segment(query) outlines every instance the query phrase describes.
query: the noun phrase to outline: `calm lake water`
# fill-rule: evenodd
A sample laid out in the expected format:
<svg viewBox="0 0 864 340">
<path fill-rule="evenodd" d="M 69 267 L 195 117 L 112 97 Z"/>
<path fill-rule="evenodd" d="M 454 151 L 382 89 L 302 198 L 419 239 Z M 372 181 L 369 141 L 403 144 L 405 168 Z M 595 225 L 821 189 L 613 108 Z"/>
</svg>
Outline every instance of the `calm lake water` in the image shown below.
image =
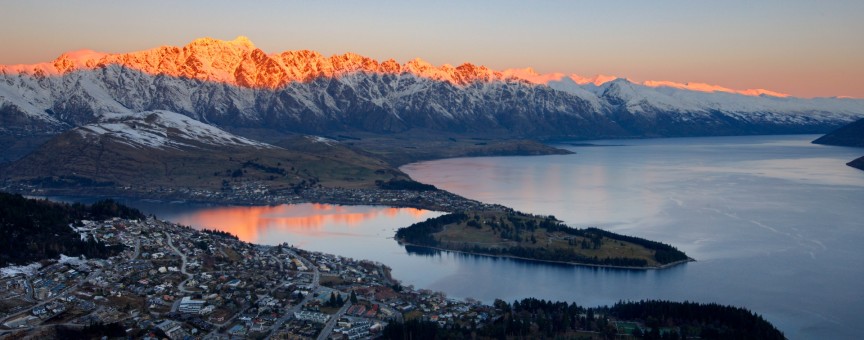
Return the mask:
<svg viewBox="0 0 864 340">
<path fill-rule="evenodd" d="M 405 165 L 402 169 L 416 179 L 479 201 L 502 204 L 530 213 L 551 214 L 575 227 L 596 226 L 616 232 L 671 243 L 699 261 L 661 271 L 629 271 L 546 264 L 448 253 L 427 254 L 405 250 L 391 238 L 397 228 L 441 214 L 431 211 L 362 206 L 303 205 L 267 207 L 232 207 L 140 202 L 132 204 L 161 218 L 192 226 L 225 229 L 252 243 L 271 244 L 286 242 L 307 249 L 379 261 L 393 268 L 393 276 L 416 287 L 442 291 L 455 298 L 473 297 L 488 302 L 498 298 L 510 301 L 525 297 L 572 301 L 589 306 L 614 303 L 619 300 L 658 299 L 701 301 L 742 306 L 766 317 L 793 339 L 859 338 L 864 332 L 864 172 L 843 165 L 864 153 L 864 149 L 811 145 L 816 136 L 801 135 L 599 141 L 591 143 L 610 146 L 560 146 L 578 153 L 564 156 L 470 158 L 442 160 Z"/>
</svg>

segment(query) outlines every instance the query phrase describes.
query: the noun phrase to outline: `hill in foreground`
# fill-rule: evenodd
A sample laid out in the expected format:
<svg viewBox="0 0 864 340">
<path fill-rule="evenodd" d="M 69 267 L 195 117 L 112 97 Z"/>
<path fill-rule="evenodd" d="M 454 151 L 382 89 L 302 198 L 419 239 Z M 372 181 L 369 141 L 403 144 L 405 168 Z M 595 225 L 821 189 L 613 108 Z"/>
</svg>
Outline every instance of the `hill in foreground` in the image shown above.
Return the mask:
<svg viewBox="0 0 864 340">
<path fill-rule="evenodd" d="M 28 199 L 21 196 L 0 192 L 0 243 L 0 267 L 11 265 L 22 265 L 46 259 L 57 259 L 60 255 L 75 256 L 82 255 L 93 258 L 102 258 L 119 253 L 123 247 L 109 247 L 91 238 L 84 239 L 72 228 L 73 224 L 83 219 L 96 220 L 104 220 L 112 217 L 131 218 L 143 218 L 144 214 L 134 209 L 128 208 L 110 200 L 102 201 L 89 205 L 56 203 L 45 200 Z"/>
<path fill-rule="evenodd" d="M 742 308 L 712 304 L 650 300 L 634 302 L 620 302 L 610 307 L 606 306 L 585 308 L 573 303 L 547 301 L 533 298 L 527 298 L 511 303 L 496 299 L 494 306 L 502 315 L 491 324 L 473 332 L 470 328 L 454 327 L 444 328 L 435 322 L 414 320 L 404 323 L 390 323 L 382 333 L 386 339 L 440 339 L 455 338 L 502 339 L 552 339 L 706 339 L 785 339 L 783 333 L 759 315 Z"/>
</svg>

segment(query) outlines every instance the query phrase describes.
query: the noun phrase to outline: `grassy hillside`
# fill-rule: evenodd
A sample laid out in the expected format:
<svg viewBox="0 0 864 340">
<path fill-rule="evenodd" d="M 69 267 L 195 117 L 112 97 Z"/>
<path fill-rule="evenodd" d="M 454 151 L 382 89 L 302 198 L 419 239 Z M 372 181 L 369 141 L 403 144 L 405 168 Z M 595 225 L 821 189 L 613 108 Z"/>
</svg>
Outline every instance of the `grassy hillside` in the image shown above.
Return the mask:
<svg viewBox="0 0 864 340">
<path fill-rule="evenodd" d="M 372 158 L 384 160 L 395 167 L 410 163 L 427 160 L 461 157 L 496 156 L 515 156 L 569 154 L 573 152 L 552 147 L 533 140 L 509 139 L 503 139 L 496 137 L 480 137 L 452 134 L 438 133 L 419 130 L 404 133 L 385 135 L 358 134 L 354 135 L 338 135 L 333 137 L 345 145 Z"/>
<path fill-rule="evenodd" d="M 247 183 L 262 183 L 272 190 L 299 188 L 314 186 L 357 188 L 374 187 L 376 182 L 407 178 L 407 176 L 382 161 L 358 154 L 349 149 L 303 138 L 283 143 L 283 147 L 265 148 L 232 146 L 184 148 L 144 148 L 131 146 L 110 136 L 96 140 L 84 138 L 73 130 L 62 134 L 50 140 L 33 153 L 11 164 L 4 172 L 5 179 L 30 183 L 45 187 L 65 188 L 86 187 L 181 188 L 215 190 Z"/>
</svg>

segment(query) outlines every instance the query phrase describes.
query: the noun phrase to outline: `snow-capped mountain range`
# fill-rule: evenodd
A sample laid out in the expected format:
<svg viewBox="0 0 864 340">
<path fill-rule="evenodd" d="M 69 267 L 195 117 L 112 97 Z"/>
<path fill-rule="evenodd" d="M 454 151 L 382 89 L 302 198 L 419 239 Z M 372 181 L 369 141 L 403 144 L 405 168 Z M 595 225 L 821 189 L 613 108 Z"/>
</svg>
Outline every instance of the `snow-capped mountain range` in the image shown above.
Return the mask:
<svg viewBox="0 0 864 340">
<path fill-rule="evenodd" d="M 539 74 L 528 68 L 498 71 L 470 64 L 434 66 L 418 58 L 401 64 L 391 59 L 382 62 L 351 53 L 326 57 L 314 51 L 289 51 L 270 55 L 255 47 L 247 38 L 240 37 L 230 42 L 202 37 L 183 47 L 165 47 L 125 54 L 107 54 L 91 51 L 68 52 L 50 63 L 0 66 L 0 135 L 53 134 L 91 123 L 107 122 L 119 116 L 148 111 L 174 112 L 230 131 L 245 128 L 317 134 L 351 131 L 386 133 L 413 129 L 532 138 L 580 138 L 822 132 L 864 116 L 864 100 L 844 98 L 796 98 L 766 90 L 734 90 L 712 85 L 663 82 L 634 83 L 626 79 L 604 76 L 586 78 L 575 75 Z"/>
</svg>

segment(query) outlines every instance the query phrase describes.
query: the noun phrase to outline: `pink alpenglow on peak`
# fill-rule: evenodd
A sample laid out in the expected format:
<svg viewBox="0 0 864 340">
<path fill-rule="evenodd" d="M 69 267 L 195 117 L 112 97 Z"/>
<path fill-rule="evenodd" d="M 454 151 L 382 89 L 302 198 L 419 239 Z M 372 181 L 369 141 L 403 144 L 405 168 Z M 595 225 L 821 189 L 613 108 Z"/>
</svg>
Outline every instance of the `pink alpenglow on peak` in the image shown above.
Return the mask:
<svg viewBox="0 0 864 340">
<path fill-rule="evenodd" d="M 514 69 L 508 69 L 502 72 L 506 77 L 519 79 L 527 81 L 531 83 L 548 85 L 551 82 L 559 82 L 566 78 L 567 78 L 577 84 L 582 85 L 592 84 L 596 86 L 618 79 L 620 77 L 604 75 L 596 75 L 592 77 L 584 77 L 576 74 L 566 75 L 563 73 L 555 73 L 539 74 L 534 69 L 529 67 L 530 68 Z"/>
<path fill-rule="evenodd" d="M 615 76 L 601 75 L 586 77 L 574 74 L 555 73 L 539 74 L 533 68 L 511 69 L 497 71 L 478 64 L 464 63 L 455 67 L 448 64 L 436 66 L 419 58 L 401 64 L 391 59 L 382 62 L 350 52 L 326 57 L 315 51 L 302 50 L 268 54 L 257 48 L 246 36 L 241 36 L 229 41 L 205 37 L 197 39 L 182 47 L 164 46 L 142 51 L 120 54 L 110 54 L 87 50 L 82 50 L 65 53 L 52 62 L 29 65 L 0 66 L 0 75 L 29 74 L 40 76 L 55 76 L 77 71 L 93 69 L 115 65 L 154 75 L 160 74 L 252 88 L 277 89 L 294 82 L 306 82 L 322 77 L 336 78 L 356 73 L 398 74 L 407 73 L 419 77 L 448 82 L 458 86 L 464 86 L 479 82 L 502 82 L 519 80 L 534 84 L 547 85 L 567 79 L 579 85 L 590 85 L 599 86 L 620 78 Z M 639 84 L 653 88 L 664 87 L 703 92 L 723 92 L 751 96 L 767 95 L 787 98 L 787 94 L 761 89 L 734 90 L 720 86 L 701 83 L 680 83 L 668 81 L 645 81 Z"/>
<path fill-rule="evenodd" d="M 582 85 L 591 84 L 598 86 L 620 78 L 616 76 L 605 75 L 599 74 L 592 77 L 582 77 L 574 74 L 569 77 L 578 84 Z"/>
<path fill-rule="evenodd" d="M 660 87 L 668 87 L 693 91 L 712 93 L 719 92 L 733 93 L 751 96 L 755 96 L 766 95 L 784 98 L 789 96 L 788 94 L 762 89 L 756 89 L 736 90 L 727 88 L 720 86 L 703 83 L 681 83 L 669 81 L 643 81 L 642 85 L 655 88 Z"/>
<path fill-rule="evenodd" d="M 503 71 L 502 74 L 506 77 L 520 79 L 536 84 L 547 84 L 553 81 L 559 81 L 565 77 L 565 74 L 561 73 L 538 74 L 533 68 L 529 67 L 528 68 L 514 69 L 508 69 Z"/>
</svg>

